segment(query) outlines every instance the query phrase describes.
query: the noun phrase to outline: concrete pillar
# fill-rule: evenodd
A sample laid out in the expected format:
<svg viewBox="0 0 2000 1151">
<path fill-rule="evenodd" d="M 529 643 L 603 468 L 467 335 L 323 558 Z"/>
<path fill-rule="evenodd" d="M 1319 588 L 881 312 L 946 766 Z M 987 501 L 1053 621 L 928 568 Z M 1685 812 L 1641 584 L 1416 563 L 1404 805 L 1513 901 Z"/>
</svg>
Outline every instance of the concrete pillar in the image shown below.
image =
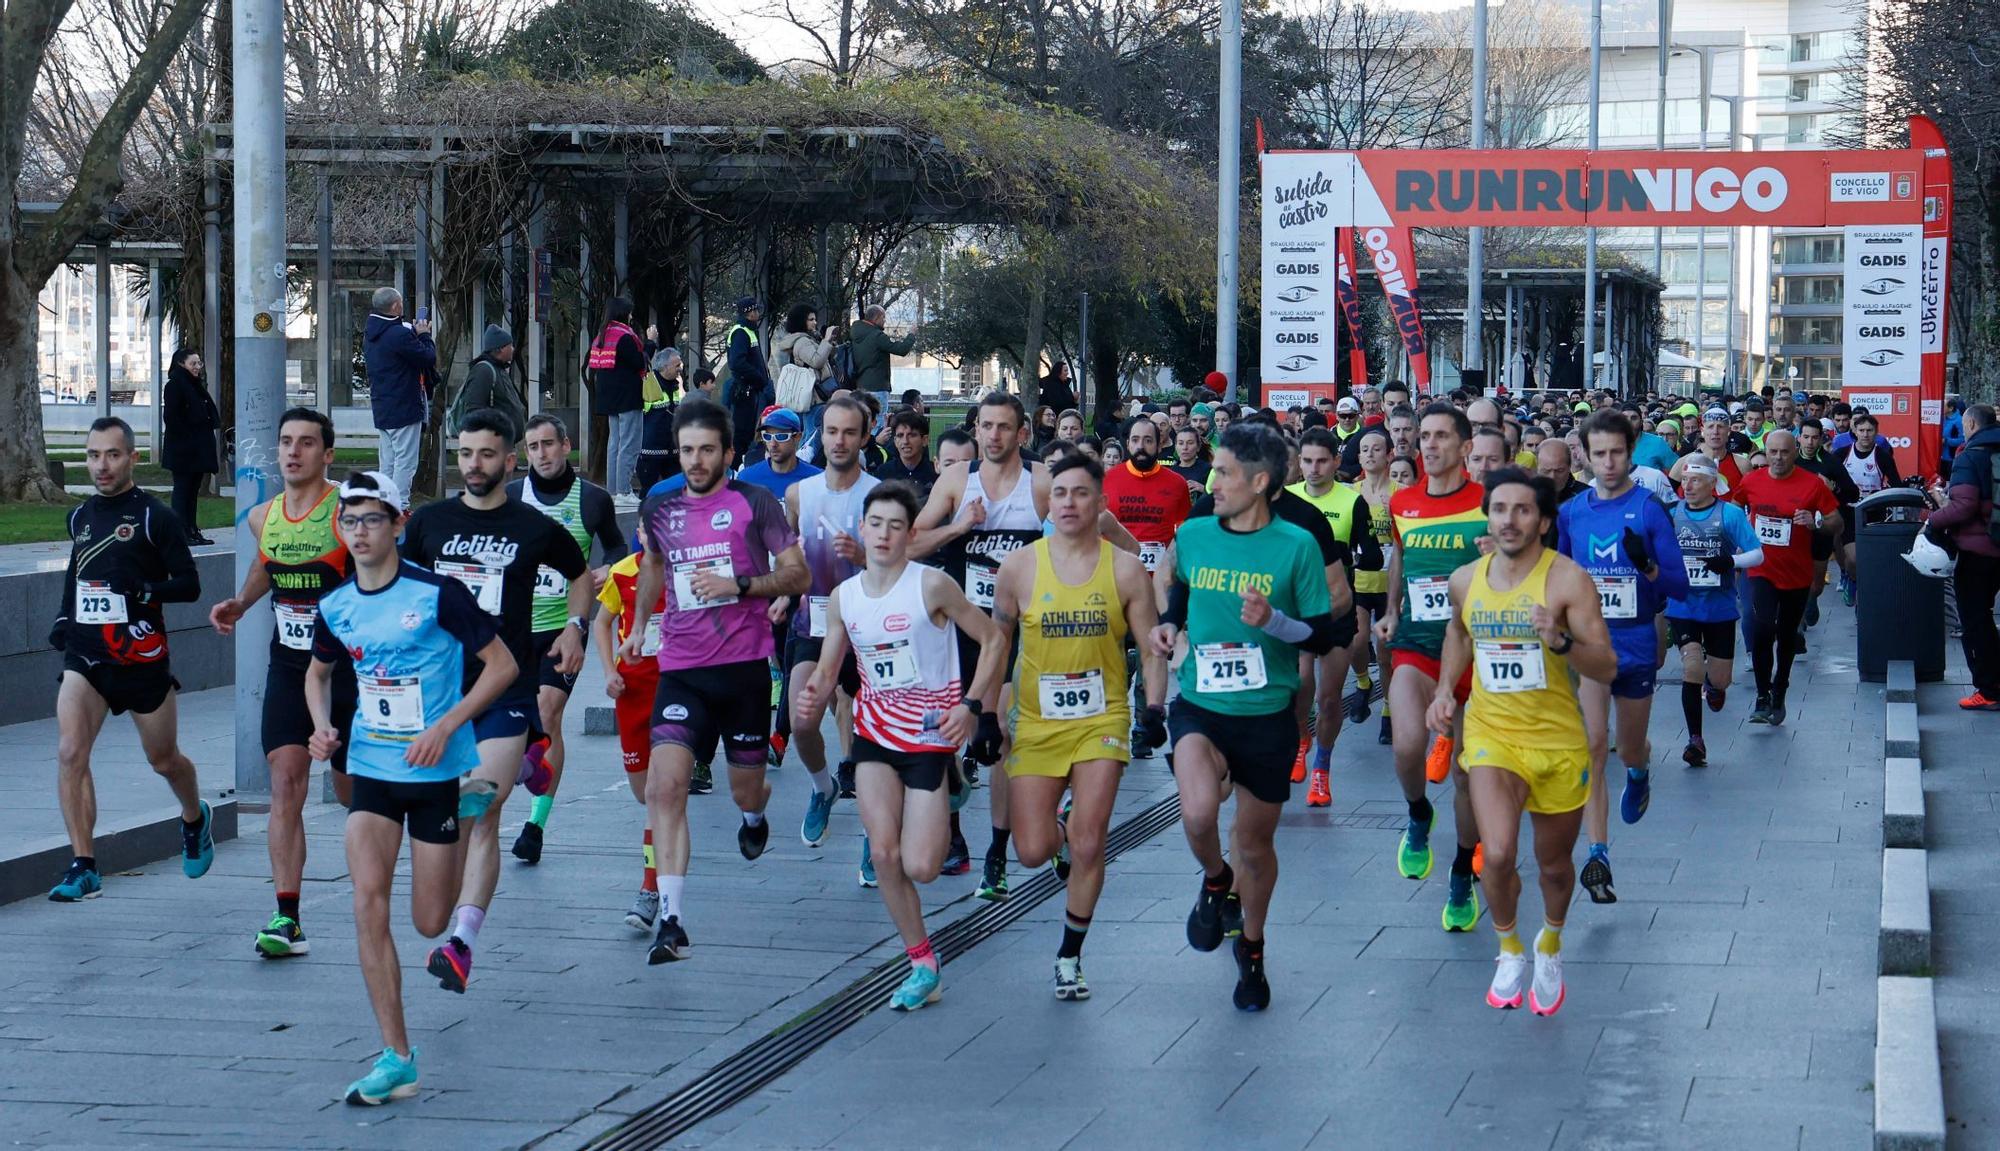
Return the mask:
<svg viewBox="0 0 2000 1151">
<path fill-rule="evenodd" d="M 614 282 L 612 289 L 614 293 L 630 297 L 631 291 L 628 254 L 629 240 L 629 196 L 627 190 L 621 188 L 614 194 L 614 236 L 613 240 Z"/>
<path fill-rule="evenodd" d="M 151 459 L 156 466 L 160 463 L 163 443 L 163 395 L 167 357 L 172 353 L 164 347 L 164 306 L 160 260 L 152 259 L 148 266 L 148 306 L 150 360 L 149 373 L 153 401 L 150 433 Z"/>
<path fill-rule="evenodd" d="M 318 175 L 318 203 L 316 226 L 315 297 L 315 343 L 318 408 L 324 412 L 330 410 L 333 368 L 333 339 L 334 323 L 332 255 L 333 208 L 330 176 L 323 166 Z"/>
<path fill-rule="evenodd" d="M 93 307 L 94 347 L 93 357 L 96 380 L 96 411 L 99 418 L 110 415 L 111 364 L 110 359 L 111 288 L 112 270 L 109 245 L 100 242 L 95 251 L 95 277 Z"/>
<path fill-rule="evenodd" d="M 549 304 L 541 288 L 542 261 L 545 254 L 546 234 L 546 207 L 538 187 L 531 191 L 530 201 L 532 205 L 528 228 L 529 244 L 525 289 L 528 299 L 526 340 L 528 389 L 527 408 L 530 415 L 540 414 L 546 364 L 544 318 Z"/>
<path fill-rule="evenodd" d="M 685 342 L 682 346 L 689 378 L 695 369 L 705 366 L 703 289 L 705 277 L 704 250 L 704 232 L 702 224 L 697 220 L 692 228 L 688 246 L 687 260 L 688 290 L 685 325 Z"/>
</svg>

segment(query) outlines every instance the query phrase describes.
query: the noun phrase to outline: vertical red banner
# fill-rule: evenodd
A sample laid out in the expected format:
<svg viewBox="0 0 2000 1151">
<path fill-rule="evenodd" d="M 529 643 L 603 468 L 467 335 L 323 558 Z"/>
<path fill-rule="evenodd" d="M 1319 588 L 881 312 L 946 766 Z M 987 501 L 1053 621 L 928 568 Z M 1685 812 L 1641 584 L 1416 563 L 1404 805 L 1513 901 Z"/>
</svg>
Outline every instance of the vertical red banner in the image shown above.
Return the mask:
<svg viewBox="0 0 2000 1151">
<path fill-rule="evenodd" d="M 1350 373 L 1350 392 L 1368 385 L 1366 355 L 1361 336 L 1361 310 L 1353 263 L 1352 229 L 1341 228 L 1335 230 L 1337 301 L 1343 322 L 1342 326 L 1349 338 Z"/>
<path fill-rule="evenodd" d="M 1943 136 L 1932 120 L 1919 116 L 1910 119 L 1911 147 L 1922 151 L 1924 257 L 1921 272 L 1922 350 L 1920 368 L 1917 474 L 1928 477 L 1936 474 L 1941 456 L 1947 355 L 1949 343 L 1949 247 L 1951 230 L 1952 166 Z"/>
<path fill-rule="evenodd" d="M 1410 364 L 1413 381 L 1420 391 L 1428 391 L 1431 384 L 1427 345 L 1421 320 L 1417 290 L 1417 275 L 1412 231 L 1402 227 L 1361 229 L 1361 237 L 1381 284 L 1391 317 Z"/>
</svg>

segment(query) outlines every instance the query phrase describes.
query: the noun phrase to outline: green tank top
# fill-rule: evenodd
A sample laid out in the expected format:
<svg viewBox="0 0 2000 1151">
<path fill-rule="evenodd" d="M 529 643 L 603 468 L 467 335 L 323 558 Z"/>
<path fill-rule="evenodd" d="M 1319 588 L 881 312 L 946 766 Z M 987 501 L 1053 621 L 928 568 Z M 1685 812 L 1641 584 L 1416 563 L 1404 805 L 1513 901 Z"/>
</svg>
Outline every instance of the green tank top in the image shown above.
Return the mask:
<svg viewBox="0 0 2000 1151">
<path fill-rule="evenodd" d="M 262 527 L 258 549 L 269 579 L 276 620 L 272 653 L 296 664 L 309 659 L 312 642 L 313 624 L 319 598 L 346 579 L 351 567 L 350 555 L 334 530 L 337 488 L 329 486 L 319 501 L 299 520 L 286 516 L 283 495 L 271 500 Z"/>
<path fill-rule="evenodd" d="M 532 611 L 532 629 L 536 634 L 560 630 L 568 623 L 568 581 L 558 572 L 543 564 L 537 568 Z M 555 520 L 573 537 L 587 558 L 590 551 L 590 536 L 581 514 L 581 499 L 585 483 L 580 476 L 574 478 L 566 495 L 554 504 L 542 503 L 531 480 L 520 482 L 520 496 L 524 503 Z"/>
</svg>

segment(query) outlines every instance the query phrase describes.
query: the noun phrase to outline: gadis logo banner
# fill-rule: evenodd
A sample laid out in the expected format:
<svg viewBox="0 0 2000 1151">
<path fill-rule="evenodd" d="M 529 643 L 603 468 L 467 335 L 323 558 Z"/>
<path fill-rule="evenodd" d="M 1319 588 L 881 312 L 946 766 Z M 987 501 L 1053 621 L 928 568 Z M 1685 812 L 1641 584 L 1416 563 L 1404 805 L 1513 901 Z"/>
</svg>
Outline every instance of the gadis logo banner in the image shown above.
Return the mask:
<svg viewBox="0 0 2000 1151">
<path fill-rule="evenodd" d="M 1262 381 L 1267 395 L 1275 388 L 1297 390 L 1301 385 L 1333 384 L 1337 377 L 1336 366 L 1339 295 L 1334 222 L 1351 213 L 1355 187 L 1353 156 L 1339 153 L 1269 152 L 1262 157 L 1261 361 Z"/>
<path fill-rule="evenodd" d="M 1843 385 L 1849 389 L 1915 388 L 1919 384 L 1923 337 L 1923 230 L 1920 224 L 1902 225 L 1850 225 L 1844 229 L 1845 290 L 1843 312 Z"/>
</svg>

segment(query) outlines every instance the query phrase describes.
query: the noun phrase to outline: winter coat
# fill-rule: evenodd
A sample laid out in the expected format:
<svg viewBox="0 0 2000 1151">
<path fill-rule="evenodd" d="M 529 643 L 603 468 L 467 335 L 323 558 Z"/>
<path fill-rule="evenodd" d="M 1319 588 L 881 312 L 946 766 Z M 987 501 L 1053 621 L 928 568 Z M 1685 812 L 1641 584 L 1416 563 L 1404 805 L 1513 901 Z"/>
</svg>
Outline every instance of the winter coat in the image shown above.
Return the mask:
<svg viewBox="0 0 2000 1151">
<path fill-rule="evenodd" d="M 513 433 L 510 442 L 518 444 L 524 438 L 528 414 L 524 396 L 514 380 L 511 364 L 499 363 L 490 353 L 479 355 L 471 364 L 466 377 L 463 410 L 468 413 L 486 409 L 498 411 L 512 421 Z"/>
<path fill-rule="evenodd" d="M 824 381 L 831 377 L 831 356 L 834 344 L 832 336 L 817 340 L 810 332 L 780 334 L 772 339 L 769 361 L 769 373 L 774 381 L 784 366 L 795 363 L 813 369 L 817 380 Z"/>
<path fill-rule="evenodd" d="M 614 349 L 615 362 L 613 368 L 596 370 L 594 402 L 596 409 L 606 416 L 613 416 L 640 411 L 643 405 L 642 384 L 649 365 L 643 343 L 637 335 L 628 331 L 620 334 Z"/>
<path fill-rule="evenodd" d="M 161 463 L 170 473 L 214 474 L 220 470 L 217 434 L 220 424 L 218 407 L 202 381 L 179 365 L 170 368 L 163 395 Z"/>
<path fill-rule="evenodd" d="M 1989 557 L 2000 557 L 2000 545 L 1996 545 L 1989 532 L 1994 504 L 1991 470 L 1992 455 L 2000 449 L 2000 427 L 1988 427 L 1969 437 L 1954 459 L 1945 506 L 1931 515 L 1928 522 L 1930 528 L 1950 533 L 1961 549 Z"/>
<path fill-rule="evenodd" d="M 855 366 L 855 388 L 860 391 L 885 392 L 891 388 L 891 361 L 894 356 L 909 354 L 914 346 L 915 334 L 907 335 L 902 340 L 892 340 L 879 326 L 862 320 L 851 327 L 849 338 Z"/>
<path fill-rule="evenodd" d="M 415 333 L 403 320 L 371 313 L 366 322 L 364 348 L 374 426 L 379 430 L 391 430 L 426 421 L 429 395 L 437 371 L 436 348 L 432 335 Z"/>
</svg>

